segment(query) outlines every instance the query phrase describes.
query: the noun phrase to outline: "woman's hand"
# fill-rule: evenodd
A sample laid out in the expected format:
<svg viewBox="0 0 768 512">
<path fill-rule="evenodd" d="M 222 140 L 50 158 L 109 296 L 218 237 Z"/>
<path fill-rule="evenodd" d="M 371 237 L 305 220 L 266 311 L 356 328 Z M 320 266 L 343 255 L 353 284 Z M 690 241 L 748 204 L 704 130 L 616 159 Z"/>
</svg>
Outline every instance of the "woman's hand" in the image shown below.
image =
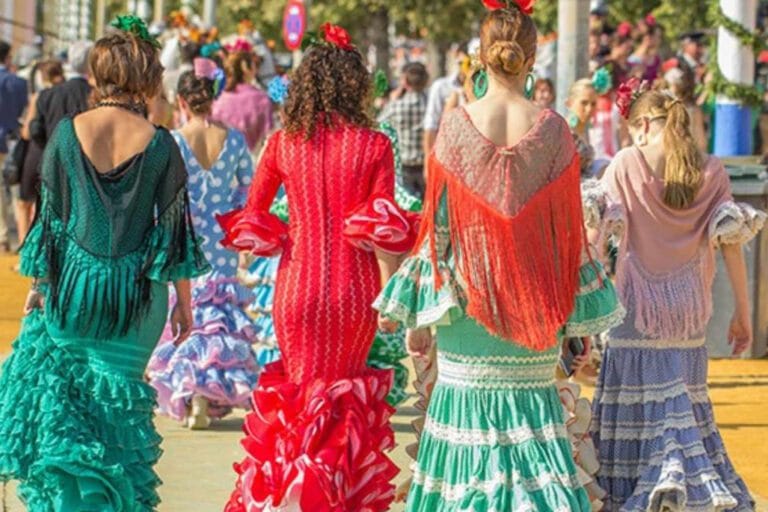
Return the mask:
<svg viewBox="0 0 768 512">
<path fill-rule="evenodd" d="M 44 295 L 37 290 L 33 289 L 29 291 L 29 292 L 25 301 L 24 310 L 24 315 L 28 315 L 35 309 L 43 309 L 44 305 Z"/>
<path fill-rule="evenodd" d="M 728 333 L 728 343 L 733 346 L 733 356 L 739 356 L 745 352 L 752 345 L 753 337 L 751 317 L 748 310 L 744 311 L 737 310 L 734 314 L 731 321 Z"/>
<path fill-rule="evenodd" d="M 573 361 L 571 367 L 574 374 L 578 373 L 588 365 L 590 360 L 591 346 L 591 337 L 584 337 L 580 339 L 583 343 L 584 349 L 581 354 L 576 356 Z"/>
<path fill-rule="evenodd" d="M 193 320 L 191 305 L 188 303 L 183 303 L 180 300 L 175 306 L 170 317 L 172 333 L 174 337 L 174 345 L 179 346 L 188 338 L 191 332 Z"/>
<path fill-rule="evenodd" d="M 247 270 L 250 266 L 253 259 L 247 251 L 242 251 L 238 253 L 238 269 Z"/>
<path fill-rule="evenodd" d="M 429 328 L 421 328 L 417 329 L 409 329 L 406 334 L 406 348 L 409 355 L 422 358 L 428 357 L 430 351 L 433 343 L 433 339 L 432 334 Z"/>
<path fill-rule="evenodd" d="M 388 333 L 394 333 L 399 327 L 399 322 L 393 320 L 386 317 L 379 313 L 378 320 L 378 328 L 382 331 Z"/>
</svg>

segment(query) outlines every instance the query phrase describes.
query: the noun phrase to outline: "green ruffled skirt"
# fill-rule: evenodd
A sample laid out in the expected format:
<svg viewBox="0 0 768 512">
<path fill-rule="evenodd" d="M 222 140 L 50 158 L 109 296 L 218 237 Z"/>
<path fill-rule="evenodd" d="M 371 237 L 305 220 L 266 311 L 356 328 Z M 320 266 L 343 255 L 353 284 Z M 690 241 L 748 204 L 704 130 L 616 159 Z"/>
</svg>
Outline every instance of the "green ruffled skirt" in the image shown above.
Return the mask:
<svg viewBox="0 0 768 512">
<path fill-rule="evenodd" d="M 0 376 L 0 481 L 20 480 L 19 496 L 31 512 L 146 512 L 155 510 L 159 500 L 156 489 L 161 482 L 152 468 L 161 455 L 160 438 L 153 425 L 155 391 L 143 381 L 144 369 L 164 326 L 167 310 L 167 286 L 152 283 L 153 300 L 149 311 L 127 335 L 108 339 L 94 339 L 79 337 L 47 322 L 43 312 L 35 311 L 25 318 L 12 354 L 3 366 Z"/>
<path fill-rule="evenodd" d="M 492 336 L 469 317 L 454 320 L 452 325 L 438 328 L 438 379 L 431 398 L 407 504 L 407 511 L 435 512 L 546 511 L 580 512 L 592 510 L 587 494 L 578 481 L 571 448 L 563 422 L 562 406 L 554 384 L 554 372 L 559 356 L 559 347 L 543 352 L 534 352 Z"/>
</svg>

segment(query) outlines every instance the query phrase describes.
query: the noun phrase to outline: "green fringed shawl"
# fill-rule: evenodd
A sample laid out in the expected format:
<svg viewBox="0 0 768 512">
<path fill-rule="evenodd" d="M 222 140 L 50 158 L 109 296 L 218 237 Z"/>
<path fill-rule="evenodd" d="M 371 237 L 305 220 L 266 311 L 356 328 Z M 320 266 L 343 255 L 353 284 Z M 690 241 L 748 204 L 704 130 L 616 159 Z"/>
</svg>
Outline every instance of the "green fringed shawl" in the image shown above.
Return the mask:
<svg viewBox="0 0 768 512">
<path fill-rule="evenodd" d="M 145 150 L 108 173 L 99 174 L 83 152 L 76 136 L 72 119 L 67 118 L 60 123 L 45 151 L 42 166 L 42 190 L 38 216 L 22 251 L 22 274 L 49 280 L 47 308 L 51 318 L 63 327 L 75 327 L 82 333 L 101 338 L 117 333 L 124 335 L 145 312 L 151 301 L 150 281 L 165 282 L 203 275 L 210 268 L 198 247 L 192 225 L 186 188 L 187 173 L 180 152 L 167 130 L 159 129 Z M 78 312 L 68 311 L 76 293 L 80 307 Z"/>
</svg>

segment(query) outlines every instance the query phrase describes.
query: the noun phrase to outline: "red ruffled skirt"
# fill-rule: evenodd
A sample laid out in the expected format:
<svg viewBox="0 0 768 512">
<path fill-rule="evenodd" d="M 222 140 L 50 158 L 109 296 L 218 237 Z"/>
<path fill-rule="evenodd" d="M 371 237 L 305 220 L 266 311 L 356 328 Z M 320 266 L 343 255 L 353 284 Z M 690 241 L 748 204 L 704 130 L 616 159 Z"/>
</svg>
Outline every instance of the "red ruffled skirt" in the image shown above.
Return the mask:
<svg viewBox="0 0 768 512">
<path fill-rule="evenodd" d="M 394 496 L 394 487 L 390 482 L 399 471 L 383 452 L 394 447 L 394 434 L 388 421 L 395 410 L 385 402 L 392 382 L 392 372 L 369 369 L 363 376 L 329 382 L 319 379 L 300 385 L 288 381 L 280 361 L 267 366 L 253 395 L 253 411 L 247 415 L 244 426 L 246 437 L 242 442 L 247 457 L 234 467 L 239 476 L 237 484 L 224 512 L 287 511 L 342 512 L 374 512 L 387 510 Z"/>
</svg>

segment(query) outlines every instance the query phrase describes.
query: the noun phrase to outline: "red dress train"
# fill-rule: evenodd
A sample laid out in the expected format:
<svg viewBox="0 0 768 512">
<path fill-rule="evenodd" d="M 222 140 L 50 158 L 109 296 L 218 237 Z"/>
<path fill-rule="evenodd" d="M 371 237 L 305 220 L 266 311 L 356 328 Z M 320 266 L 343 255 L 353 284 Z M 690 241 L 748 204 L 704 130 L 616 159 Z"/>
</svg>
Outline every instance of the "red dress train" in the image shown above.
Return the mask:
<svg viewBox="0 0 768 512">
<path fill-rule="evenodd" d="M 245 419 L 245 459 L 235 466 L 239 479 L 225 512 L 272 510 L 353 511 L 386 511 L 394 495 L 390 481 L 399 470 L 383 453 L 395 444 L 389 421 L 393 409 L 384 401 L 391 384 L 392 373 L 369 369 L 365 363 L 376 329 L 376 312 L 370 307 L 382 285 L 373 246 L 394 253 L 407 252 L 415 237 L 415 226 L 393 203 L 394 167 L 391 145 L 385 134 L 339 122 L 335 128 L 320 128 L 310 140 L 278 131 L 268 142 L 251 187 L 247 207 L 219 218 L 225 233 L 224 245 L 266 256 L 283 252 L 278 273 L 274 306 L 275 328 L 283 360 L 266 368 L 252 397 L 254 409 Z M 281 183 L 288 194 L 289 226 L 267 212 Z"/>
</svg>

